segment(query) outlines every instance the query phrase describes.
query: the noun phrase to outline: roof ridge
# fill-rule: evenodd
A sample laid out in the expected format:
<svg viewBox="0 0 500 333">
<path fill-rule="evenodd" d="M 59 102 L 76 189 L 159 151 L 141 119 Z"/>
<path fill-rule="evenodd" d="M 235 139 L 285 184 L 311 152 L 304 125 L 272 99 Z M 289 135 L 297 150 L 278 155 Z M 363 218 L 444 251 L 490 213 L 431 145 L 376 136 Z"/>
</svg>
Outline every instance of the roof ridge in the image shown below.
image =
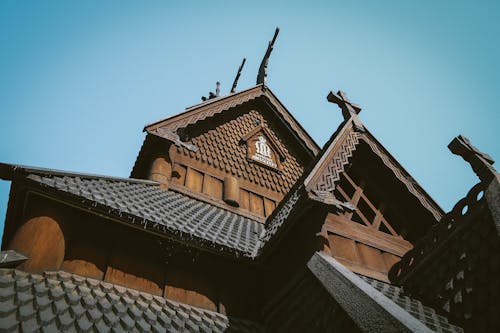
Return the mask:
<svg viewBox="0 0 500 333">
<path fill-rule="evenodd" d="M 25 174 L 33 174 L 47 176 L 51 177 L 56 176 L 60 176 L 77 177 L 87 179 L 102 179 L 112 181 L 117 181 L 140 184 L 160 186 L 160 184 L 155 181 L 142 179 L 118 177 L 112 176 L 68 171 L 48 168 L 38 167 L 6 163 L 0 163 L 0 178 L 7 180 L 11 180 L 15 175 L 20 173 Z"/>
<path fill-rule="evenodd" d="M 202 106 L 208 105 L 212 103 L 238 94 L 247 92 L 260 86 L 265 86 L 262 84 L 258 84 L 256 85 L 251 87 L 237 92 L 230 93 L 226 95 L 219 96 L 215 98 L 209 99 L 200 103 L 196 104 L 186 107 L 184 111 L 188 111 Z"/>
<path fill-rule="evenodd" d="M 314 156 L 320 151 L 320 147 L 311 136 L 269 88 L 270 87 L 260 84 L 251 88 L 232 94 L 211 100 L 209 103 L 202 103 L 185 110 L 185 111 L 160 120 L 145 126 L 143 130 L 149 133 L 154 132 L 160 127 L 164 127 L 174 131 L 180 128 L 184 128 L 206 119 L 253 100 L 261 98 L 265 98 L 266 104 L 273 112 L 300 144 L 306 152 Z"/>
<path fill-rule="evenodd" d="M 173 118 L 181 116 L 199 108 L 205 107 L 207 106 L 223 100 L 229 98 L 242 94 L 246 93 L 257 88 L 263 86 L 260 84 L 249 88 L 235 93 L 230 93 L 230 94 L 207 100 L 203 102 L 186 107 L 183 111 L 176 113 L 172 115 L 147 124 L 144 126 L 144 130 L 150 127 L 158 124 Z"/>
</svg>

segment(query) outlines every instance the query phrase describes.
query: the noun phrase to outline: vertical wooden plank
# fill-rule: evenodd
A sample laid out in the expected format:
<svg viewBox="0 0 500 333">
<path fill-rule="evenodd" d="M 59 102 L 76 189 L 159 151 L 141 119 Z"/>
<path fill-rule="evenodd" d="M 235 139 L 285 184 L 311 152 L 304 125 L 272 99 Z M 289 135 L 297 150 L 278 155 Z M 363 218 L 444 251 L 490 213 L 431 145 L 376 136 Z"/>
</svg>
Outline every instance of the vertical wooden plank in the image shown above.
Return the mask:
<svg viewBox="0 0 500 333">
<path fill-rule="evenodd" d="M 386 272 L 386 265 L 382 256 L 381 251 L 377 249 L 367 245 L 361 243 L 357 243 L 358 250 L 363 264 L 367 267 L 376 270 L 380 272 Z"/>
<path fill-rule="evenodd" d="M 164 296 L 169 299 L 188 304 L 207 309 L 217 311 L 216 295 L 214 285 L 212 282 L 200 275 L 177 268 L 171 267 L 167 272 L 166 279 L 166 283 L 164 292 Z"/>
<path fill-rule="evenodd" d="M 122 285 L 142 291 L 157 295 L 162 295 L 164 275 L 162 270 L 162 266 L 152 261 L 144 260 L 144 258 L 136 256 L 130 251 L 121 248 L 117 248 L 112 252 L 109 265 L 107 268 L 105 276 L 105 281 Z"/>
<path fill-rule="evenodd" d="M 184 185 L 186 176 L 186 167 L 183 166 L 179 164 L 175 164 L 173 168 L 172 177 L 171 182 L 178 185 Z"/>
<path fill-rule="evenodd" d="M 218 199 L 222 199 L 223 193 L 223 181 L 219 180 L 220 179 L 213 178 L 212 187 L 212 196 Z"/>
<path fill-rule="evenodd" d="M 249 192 L 245 190 L 240 188 L 240 208 L 244 209 L 249 210 L 250 206 L 249 201 Z"/>
<path fill-rule="evenodd" d="M 276 206 L 275 202 L 265 197 L 264 198 L 265 216 L 270 216 L 271 214 L 274 210 Z"/>
<path fill-rule="evenodd" d="M 251 192 L 250 193 L 250 211 L 254 213 L 259 215 L 264 216 L 264 202 L 262 197 L 258 195 Z"/>
<path fill-rule="evenodd" d="M 212 178 L 212 195 L 213 197 L 218 199 L 222 199 L 223 193 L 223 183 L 222 181 L 218 179 Z"/>
<path fill-rule="evenodd" d="M 356 246 L 355 241 L 344 237 L 333 234 L 328 235 L 333 256 L 342 258 L 356 264 L 360 264 L 361 263 L 359 255 Z"/>
<path fill-rule="evenodd" d="M 223 182 L 222 181 L 218 179 L 205 174 L 203 178 L 203 193 L 204 193 L 216 199 L 222 199 L 223 186 Z"/>
<path fill-rule="evenodd" d="M 202 193 L 203 183 L 203 174 L 200 172 L 191 168 L 188 168 L 186 175 L 186 181 L 185 186 L 194 191 Z"/>
<path fill-rule="evenodd" d="M 206 174 L 205 173 L 203 179 L 202 192 L 205 194 L 212 196 L 211 193 L 211 187 L 212 179 L 213 179 L 210 175 Z"/>
</svg>

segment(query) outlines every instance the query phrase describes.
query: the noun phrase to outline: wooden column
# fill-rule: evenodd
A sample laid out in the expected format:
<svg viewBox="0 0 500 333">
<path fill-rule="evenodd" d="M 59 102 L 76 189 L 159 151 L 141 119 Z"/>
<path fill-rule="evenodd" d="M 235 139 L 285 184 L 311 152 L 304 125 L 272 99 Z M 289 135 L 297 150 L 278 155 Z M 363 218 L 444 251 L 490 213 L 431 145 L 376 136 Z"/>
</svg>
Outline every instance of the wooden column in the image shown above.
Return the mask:
<svg viewBox="0 0 500 333">
<path fill-rule="evenodd" d="M 235 207 L 239 207 L 239 198 L 240 190 L 239 183 L 238 179 L 232 176 L 227 176 L 224 180 L 224 201 L 228 204 Z"/>
<path fill-rule="evenodd" d="M 162 154 L 156 156 L 153 160 L 151 164 L 149 175 L 149 179 L 161 183 L 160 187 L 164 189 L 168 189 L 168 185 L 171 177 L 172 169 L 172 165 L 168 157 Z"/>
<path fill-rule="evenodd" d="M 56 220 L 52 217 L 48 216 L 37 216 L 31 218 L 22 225 L 16 232 L 7 248 L 18 251 L 30 258 L 19 267 L 27 271 L 36 272 L 47 270 L 55 270 L 59 269 L 64 259 L 65 253 L 65 247 L 67 240 L 65 236 L 61 222 Z"/>
</svg>

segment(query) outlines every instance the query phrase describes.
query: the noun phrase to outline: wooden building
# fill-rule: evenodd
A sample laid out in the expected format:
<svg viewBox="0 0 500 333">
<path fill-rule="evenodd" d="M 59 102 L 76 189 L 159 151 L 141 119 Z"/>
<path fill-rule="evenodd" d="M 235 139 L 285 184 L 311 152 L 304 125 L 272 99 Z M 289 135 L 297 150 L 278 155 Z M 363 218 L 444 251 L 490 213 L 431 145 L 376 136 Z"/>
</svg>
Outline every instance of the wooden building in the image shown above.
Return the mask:
<svg viewBox="0 0 500 333">
<path fill-rule="evenodd" d="M 117 178 L 0 163 L 0 178 L 12 181 L 2 245 L 0 282 L 0 330 L 5 331 L 138 331 L 171 332 L 364 332 L 437 331 L 441 332 L 488 331 L 499 330 L 498 305 L 500 286 L 495 276 L 499 271 L 499 175 L 491 168 L 492 160 L 461 137 L 455 141 L 454 150 L 472 163 L 475 171 L 481 169 L 482 182 L 447 215 L 376 139 L 357 117 L 361 108 L 350 102 L 342 91 L 329 93 L 328 100 L 340 107 L 345 118 L 323 148 L 319 147 L 265 83 L 265 72 L 256 86 L 223 96 L 216 94 L 176 115 L 145 126 L 146 135 L 129 178 Z"/>
</svg>

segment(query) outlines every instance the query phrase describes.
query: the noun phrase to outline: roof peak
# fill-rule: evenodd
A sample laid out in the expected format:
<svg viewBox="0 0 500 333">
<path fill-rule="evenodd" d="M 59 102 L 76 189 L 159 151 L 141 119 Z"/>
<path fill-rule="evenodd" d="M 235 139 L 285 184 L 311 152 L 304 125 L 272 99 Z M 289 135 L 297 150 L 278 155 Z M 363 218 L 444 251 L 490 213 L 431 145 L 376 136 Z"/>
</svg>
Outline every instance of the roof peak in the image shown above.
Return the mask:
<svg viewBox="0 0 500 333">
<path fill-rule="evenodd" d="M 320 148 L 317 144 L 307 132 L 298 122 L 271 90 L 263 84 L 258 84 L 256 86 L 231 94 L 208 100 L 202 103 L 187 108 L 182 112 L 149 124 L 144 127 L 144 131 L 149 133 L 154 132 L 160 127 L 167 127 L 173 131 L 183 128 L 231 109 L 260 98 L 264 98 L 267 104 L 278 117 L 281 122 L 285 123 L 287 128 L 290 128 L 293 135 L 298 137 L 301 144 L 308 152 L 309 154 L 316 155 Z"/>
<path fill-rule="evenodd" d="M 337 93 L 332 92 L 331 90 L 326 99 L 330 102 L 336 104 L 341 108 L 343 116 L 345 121 L 352 119 L 355 126 L 359 131 L 364 131 L 364 127 L 358 116 L 362 109 L 359 105 L 351 102 L 347 97 L 345 92 L 339 89 Z"/>
</svg>

